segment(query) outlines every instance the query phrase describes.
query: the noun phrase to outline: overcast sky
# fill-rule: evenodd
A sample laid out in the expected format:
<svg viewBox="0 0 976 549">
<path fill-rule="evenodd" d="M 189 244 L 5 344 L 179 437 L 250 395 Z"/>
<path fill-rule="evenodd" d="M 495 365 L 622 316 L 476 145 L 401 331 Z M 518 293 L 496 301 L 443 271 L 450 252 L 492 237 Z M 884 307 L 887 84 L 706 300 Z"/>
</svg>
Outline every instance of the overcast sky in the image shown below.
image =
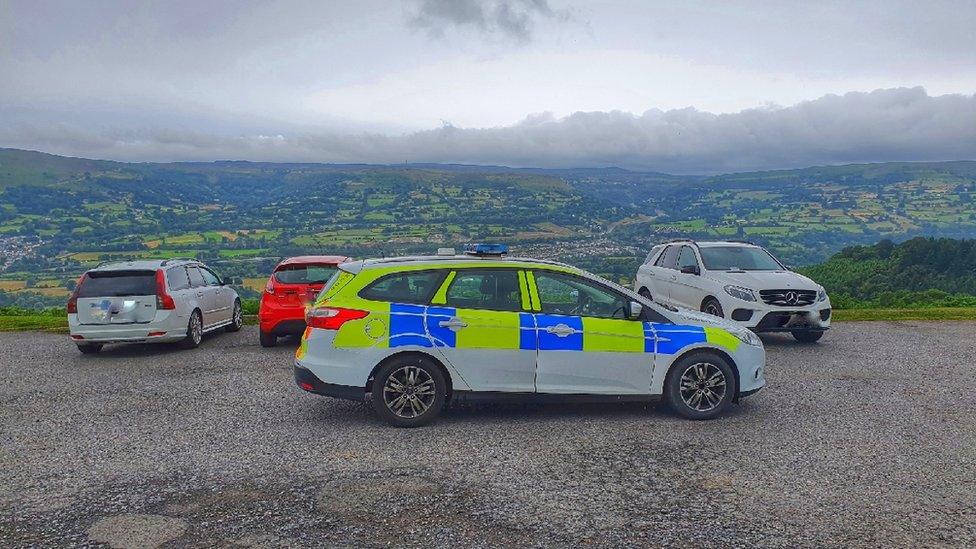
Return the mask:
<svg viewBox="0 0 976 549">
<path fill-rule="evenodd" d="M 613 165 L 658 171 L 704 173 L 867 161 L 976 159 L 976 1 L 930 2 L 699 2 L 515 0 L 305 1 L 90 1 L 0 0 L 0 145 L 72 155 L 123 160 L 200 160 L 233 159 L 336 162 L 451 162 L 560 167 Z"/>
</svg>

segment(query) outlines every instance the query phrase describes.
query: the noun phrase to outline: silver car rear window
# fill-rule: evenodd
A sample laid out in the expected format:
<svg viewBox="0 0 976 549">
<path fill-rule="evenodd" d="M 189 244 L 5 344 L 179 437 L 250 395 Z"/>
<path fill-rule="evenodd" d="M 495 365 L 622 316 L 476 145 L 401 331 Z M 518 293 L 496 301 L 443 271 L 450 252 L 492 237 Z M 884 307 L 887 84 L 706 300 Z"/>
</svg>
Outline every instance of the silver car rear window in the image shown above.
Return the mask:
<svg viewBox="0 0 976 549">
<path fill-rule="evenodd" d="M 93 271 L 88 273 L 78 291 L 78 298 L 130 296 L 156 295 L 156 279 L 155 271 L 140 271 L 115 270 L 111 271 Z"/>
</svg>

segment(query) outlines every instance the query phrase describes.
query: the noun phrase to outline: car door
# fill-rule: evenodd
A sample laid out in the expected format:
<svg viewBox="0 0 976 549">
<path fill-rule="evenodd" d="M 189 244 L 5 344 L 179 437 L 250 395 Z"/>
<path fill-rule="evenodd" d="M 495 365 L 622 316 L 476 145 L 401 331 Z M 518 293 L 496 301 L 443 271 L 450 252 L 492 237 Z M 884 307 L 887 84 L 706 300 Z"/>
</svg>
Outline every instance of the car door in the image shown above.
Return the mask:
<svg viewBox="0 0 976 549">
<path fill-rule="evenodd" d="M 640 292 L 642 288 L 646 289 L 651 295 L 652 299 L 656 299 L 658 293 L 658 272 L 659 268 L 655 265 L 658 259 L 662 257 L 668 246 L 660 245 L 652 248 L 645 260 L 639 267 L 635 279 L 635 284 L 634 291 Z"/>
<path fill-rule="evenodd" d="M 207 328 L 219 322 L 218 318 L 215 311 L 217 307 L 216 302 L 216 295 L 203 277 L 202 271 L 196 266 L 187 266 L 187 272 L 190 282 L 190 290 L 195 297 L 197 304 L 201 311 L 204 328 Z"/>
<path fill-rule="evenodd" d="M 535 270 L 531 275 L 532 299 L 539 304 L 535 318 L 538 354 L 536 372 L 536 391 L 542 393 L 577 394 L 648 394 L 653 373 L 654 341 L 649 325 L 638 319 L 627 319 L 630 300 L 624 295 L 595 281 L 574 274 L 540 270 Z"/>
<path fill-rule="evenodd" d="M 671 304 L 698 310 L 705 296 L 702 288 L 701 269 L 701 264 L 693 248 L 687 245 L 682 245 L 677 256 L 677 267 L 673 272 L 674 279 L 671 285 Z M 698 274 L 681 271 L 694 269 Z"/>
<path fill-rule="evenodd" d="M 478 391 L 533 392 L 535 387 L 536 351 L 534 338 L 524 343 L 522 335 L 523 311 L 529 309 L 529 304 L 524 272 L 514 268 L 469 268 L 450 271 L 425 312 L 427 331 L 433 339 L 438 352 L 457 370 L 472 389 Z"/>
<path fill-rule="evenodd" d="M 214 306 L 214 322 L 225 322 L 230 320 L 233 312 L 234 294 L 229 287 L 223 286 L 219 277 L 209 269 L 201 266 L 200 271 L 207 286 L 207 290 L 213 294 Z"/>
<path fill-rule="evenodd" d="M 677 245 L 669 245 L 664 252 L 660 254 L 651 270 L 654 276 L 656 292 L 652 289 L 652 298 L 659 303 L 669 304 L 673 304 L 671 293 L 673 284 L 676 280 L 676 269 L 677 257 L 681 247 Z"/>
</svg>

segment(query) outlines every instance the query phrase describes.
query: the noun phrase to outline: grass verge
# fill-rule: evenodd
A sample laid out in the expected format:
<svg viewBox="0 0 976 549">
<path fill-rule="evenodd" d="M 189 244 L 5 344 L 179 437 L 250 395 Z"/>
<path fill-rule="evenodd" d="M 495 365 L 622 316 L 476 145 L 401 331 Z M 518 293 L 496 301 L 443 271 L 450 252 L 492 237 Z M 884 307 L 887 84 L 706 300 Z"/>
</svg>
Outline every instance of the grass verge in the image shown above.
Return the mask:
<svg viewBox="0 0 976 549">
<path fill-rule="evenodd" d="M 970 308 L 928 308 L 906 309 L 841 309 L 833 311 L 833 321 L 842 322 L 852 321 L 933 320 L 969 320 L 976 321 L 976 307 Z M 0 332 L 21 331 L 38 331 L 56 333 L 68 333 L 67 321 L 64 316 L 55 316 L 48 314 L 39 314 L 35 315 L 25 314 L 5 315 L 0 313 Z M 254 325 L 258 323 L 256 315 L 245 315 L 245 325 Z"/>
<path fill-rule="evenodd" d="M 925 308 L 903 309 L 834 309 L 832 321 L 872 321 L 913 320 L 976 320 L 976 307 L 960 307 L 956 308 Z"/>
<path fill-rule="evenodd" d="M 4 315 L 0 314 L 0 332 L 23 331 L 37 331 L 55 333 L 68 333 L 67 317 L 43 314 L 33 315 L 22 314 L 10 315 Z M 258 322 L 256 315 L 245 315 L 245 325 L 256 325 Z"/>
</svg>

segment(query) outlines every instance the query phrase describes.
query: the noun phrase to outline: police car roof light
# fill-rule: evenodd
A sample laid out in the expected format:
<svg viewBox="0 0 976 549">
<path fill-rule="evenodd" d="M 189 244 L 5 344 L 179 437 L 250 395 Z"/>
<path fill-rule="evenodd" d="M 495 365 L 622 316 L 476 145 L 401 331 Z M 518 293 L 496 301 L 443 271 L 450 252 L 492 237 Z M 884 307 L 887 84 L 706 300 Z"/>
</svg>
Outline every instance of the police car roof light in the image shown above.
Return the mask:
<svg viewBox="0 0 976 549">
<path fill-rule="evenodd" d="M 482 256 L 500 256 L 508 253 L 508 246 L 504 244 L 472 244 L 466 246 L 465 253 L 469 255 Z"/>
</svg>

